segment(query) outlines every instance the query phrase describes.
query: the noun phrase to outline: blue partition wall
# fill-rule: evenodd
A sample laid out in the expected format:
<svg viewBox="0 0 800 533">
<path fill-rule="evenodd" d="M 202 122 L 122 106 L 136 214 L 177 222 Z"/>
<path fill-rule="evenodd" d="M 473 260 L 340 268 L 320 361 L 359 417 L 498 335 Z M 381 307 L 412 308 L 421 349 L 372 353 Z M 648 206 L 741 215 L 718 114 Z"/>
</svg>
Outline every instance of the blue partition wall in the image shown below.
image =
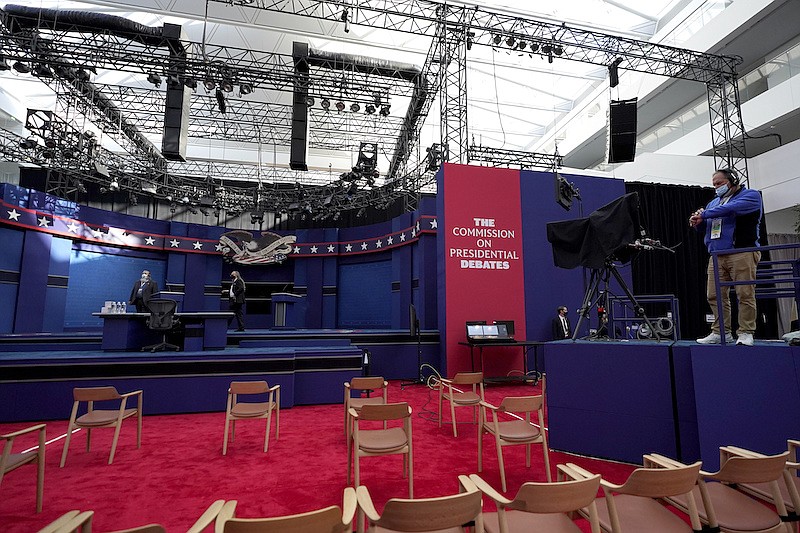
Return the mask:
<svg viewBox="0 0 800 533">
<path fill-rule="evenodd" d="M 338 322 L 337 327 L 344 328 L 362 327 L 367 328 L 390 328 L 392 321 L 392 296 L 391 292 L 392 264 L 390 260 L 341 265 L 339 269 L 339 290 L 341 294 L 338 300 Z"/>
<path fill-rule="evenodd" d="M 4 309 L 0 316 L 0 333 L 9 333 L 13 331 L 18 293 L 24 232 L 9 228 L 0 227 L 0 240 L 3 244 L 3 253 L 0 253 L 0 309 Z"/>
</svg>

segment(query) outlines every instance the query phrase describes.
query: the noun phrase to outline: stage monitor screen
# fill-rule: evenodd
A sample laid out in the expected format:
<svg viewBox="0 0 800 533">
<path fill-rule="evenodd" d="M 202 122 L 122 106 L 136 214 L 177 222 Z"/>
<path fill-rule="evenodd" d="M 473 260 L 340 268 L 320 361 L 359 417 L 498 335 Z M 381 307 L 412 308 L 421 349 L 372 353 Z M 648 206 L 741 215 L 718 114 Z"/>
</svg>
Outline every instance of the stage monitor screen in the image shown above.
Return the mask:
<svg viewBox="0 0 800 533">
<path fill-rule="evenodd" d="M 483 325 L 471 324 L 467 324 L 467 337 L 483 336 Z"/>
<path fill-rule="evenodd" d="M 515 325 L 513 320 L 495 320 L 493 323 L 499 326 L 504 326 L 507 335 L 512 337 L 515 333 Z"/>
</svg>

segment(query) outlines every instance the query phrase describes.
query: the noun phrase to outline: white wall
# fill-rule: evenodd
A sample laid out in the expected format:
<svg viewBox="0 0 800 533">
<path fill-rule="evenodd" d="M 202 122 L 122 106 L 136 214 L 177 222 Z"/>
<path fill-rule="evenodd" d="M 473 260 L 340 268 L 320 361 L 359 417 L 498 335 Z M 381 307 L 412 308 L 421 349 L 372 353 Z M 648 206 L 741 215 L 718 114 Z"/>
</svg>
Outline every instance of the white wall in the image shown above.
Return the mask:
<svg viewBox="0 0 800 533">
<path fill-rule="evenodd" d="M 800 154 L 800 139 L 793 142 L 765 153 L 748 161 L 748 171 L 751 187 L 761 190 L 763 194 L 765 211 L 769 213 L 785 209 L 800 204 L 800 170 L 798 154 Z"/>
</svg>

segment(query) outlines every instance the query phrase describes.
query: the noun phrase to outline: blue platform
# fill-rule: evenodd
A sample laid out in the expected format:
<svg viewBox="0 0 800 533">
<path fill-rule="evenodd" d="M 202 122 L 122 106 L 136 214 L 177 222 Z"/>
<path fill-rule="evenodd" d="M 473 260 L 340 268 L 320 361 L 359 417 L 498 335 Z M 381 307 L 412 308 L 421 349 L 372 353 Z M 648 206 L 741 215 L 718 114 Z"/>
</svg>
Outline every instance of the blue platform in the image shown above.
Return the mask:
<svg viewBox="0 0 800 533">
<path fill-rule="evenodd" d="M 777 453 L 786 449 L 786 439 L 800 437 L 800 349 L 776 342 L 757 342 L 754 347 L 732 346 L 706 346 L 686 341 L 673 342 L 623 341 L 561 341 L 545 344 L 550 445 L 555 449 L 586 455 L 640 464 L 643 453 L 658 452 L 689 463 L 701 459 L 705 469 L 714 470 L 719 466 L 719 445 L 736 445 L 766 453 Z"/>
</svg>

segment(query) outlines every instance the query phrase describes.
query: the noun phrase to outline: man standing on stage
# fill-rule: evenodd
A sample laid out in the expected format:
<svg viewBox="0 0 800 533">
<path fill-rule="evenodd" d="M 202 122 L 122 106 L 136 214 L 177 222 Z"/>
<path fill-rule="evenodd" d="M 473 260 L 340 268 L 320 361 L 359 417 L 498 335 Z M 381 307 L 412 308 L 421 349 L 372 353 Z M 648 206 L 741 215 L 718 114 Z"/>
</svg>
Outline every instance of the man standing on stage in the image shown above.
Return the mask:
<svg viewBox="0 0 800 533">
<path fill-rule="evenodd" d="M 698 209 L 689 219 L 689 225 L 705 232 L 704 241 L 709 251 L 759 247 L 759 227 L 762 216 L 762 200 L 758 191 L 744 187 L 733 170 L 723 169 L 715 172 L 712 177 L 712 183 L 716 191 L 716 197 L 703 209 Z M 751 281 L 756 279 L 756 269 L 761 256 L 761 252 L 734 252 L 718 256 L 719 281 Z M 738 334 L 736 344 L 752 346 L 756 323 L 755 284 L 735 285 L 738 302 Z M 696 341 L 702 344 L 715 344 L 721 342 L 713 263 L 709 257 L 707 273 L 707 296 L 714 318 L 711 334 Z M 722 296 L 726 342 L 732 342 L 729 292 L 730 286 L 723 286 Z"/>
<path fill-rule="evenodd" d="M 147 305 L 153 294 L 159 292 L 158 284 L 150 278 L 150 270 L 143 270 L 140 279 L 134 283 L 129 301 L 129 305 L 135 305 L 137 313 L 150 313 L 148 305 Z"/>
<path fill-rule="evenodd" d="M 557 309 L 557 316 L 552 321 L 552 336 L 553 340 L 560 340 L 571 337 L 571 328 L 569 320 L 567 317 L 567 307 L 563 306 L 559 306 Z"/>
<path fill-rule="evenodd" d="M 231 287 L 229 291 L 229 308 L 234 312 L 234 316 L 228 321 L 229 327 L 234 317 L 237 322 L 237 331 L 241 332 L 245 331 L 244 327 L 243 312 L 243 307 L 245 303 L 245 294 L 246 286 L 244 281 L 238 271 L 231 271 Z"/>
</svg>

